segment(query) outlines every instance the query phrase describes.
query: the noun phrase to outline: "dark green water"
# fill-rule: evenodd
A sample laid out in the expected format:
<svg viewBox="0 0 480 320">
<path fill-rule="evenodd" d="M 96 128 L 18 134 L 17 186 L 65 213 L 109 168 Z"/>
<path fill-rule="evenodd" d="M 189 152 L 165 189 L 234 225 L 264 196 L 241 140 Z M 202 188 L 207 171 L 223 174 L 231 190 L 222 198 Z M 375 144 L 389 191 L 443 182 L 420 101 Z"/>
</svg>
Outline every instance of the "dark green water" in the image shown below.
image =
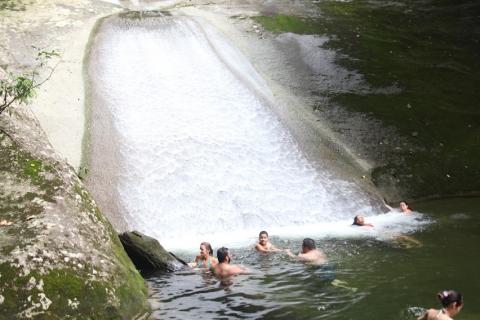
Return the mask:
<svg viewBox="0 0 480 320">
<path fill-rule="evenodd" d="M 318 243 L 330 259 L 329 265 L 323 268 L 311 267 L 290 259 L 281 254 L 261 255 L 248 248 L 233 250 L 235 262 L 244 264 L 251 270 L 251 274 L 234 277 L 230 283 L 222 284 L 207 273 L 189 271 L 151 277 L 149 281 L 153 292 L 151 301 L 155 308 L 154 317 L 158 319 L 353 319 L 414 319 L 423 308 L 438 306 L 435 296 L 438 291 L 448 288 L 457 289 L 465 295 L 465 306 L 457 319 L 480 319 L 480 278 L 478 274 L 480 267 L 478 248 L 480 241 L 480 199 L 454 199 L 417 204 L 416 208 L 432 219 L 432 223 L 420 231 L 410 235 L 421 242 L 423 246 L 408 248 L 394 241 L 381 241 L 371 238 L 319 239 Z M 277 245 L 298 250 L 300 239 L 273 239 Z M 345 281 L 344 287 L 332 285 L 334 279 Z M 193 259 L 193 255 L 183 255 L 187 260 Z"/>
<path fill-rule="evenodd" d="M 267 29 L 275 33 L 290 32 L 325 36 L 329 39 L 321 47 L 336 50 L 338 64 L 361 75 L 371 89 L 356 91 L 336 90 L 326 86 L 310 93 L 321 97 L 313 108 L 323 117 L 331 119 L 336 130 L 345 132 L 353 137 L 360 136 L 365 138 L 352 144 L 356 152 L 376 161 L 376 167 L 372 173 L 373 182 L 384 191 L 386 198 L 419 198 L 450 194 L 478 193 L 480 187 L 480 115 L 480 2 L 451 0 L 433 1 L 402 0 L 394 1 L 324 1 L 315 1 L 314 11 L 303 16 L 267 15 L 255 18 Z M 335 111 L 337 106 L 350 112 L 346 116 L 380 121 L 390 132 L 380 136 L 369 133 L 368 124 L 363 133 L 344 126 Z M 375 131 L 376 127 L 371 125 L 370 130 Z"/>
</svg>

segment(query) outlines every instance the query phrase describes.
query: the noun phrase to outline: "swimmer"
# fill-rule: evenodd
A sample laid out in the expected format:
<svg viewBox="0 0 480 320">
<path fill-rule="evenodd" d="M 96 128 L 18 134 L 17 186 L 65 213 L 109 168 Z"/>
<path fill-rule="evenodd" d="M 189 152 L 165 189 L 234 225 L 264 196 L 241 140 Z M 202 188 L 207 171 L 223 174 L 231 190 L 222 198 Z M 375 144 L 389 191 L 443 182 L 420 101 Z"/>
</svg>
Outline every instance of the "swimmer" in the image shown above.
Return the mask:
<svg viewBox="0 0 480 320">
<path fill-rule="evenodd" d="M 458 292 L 453 290 L 446 290 L 436 294 L 441 303 L 443 308 L 441 310 L 431 309 L 427 310 L 425 314 L 416 320 L 451 320 L 455 315 L 459 313 L 463 306 L 463 299 L 462 294 Z"/>
<path fill-rule="evenodd" d="M 215 276 L 220 279 L 247 272 L 246 268 L 236 265 L 230 265 L 231 260 L 231 256 L 228 248 L 223 247 L 217 250 L 218 264 L 212 267 L 211 269 Z"/>
<path fill-rule="evenodd" d="M 255 245 L 255 249 L 260 252 L 277 252 L 282 251 L 282 250 L 275 247 L 269 240 L 268 233 L 265 231 L 261 231 L 259 234 L 259 240 L 257 244 Z"/>
<path fill-rule="evenodd" d="M 365 223 L 364 218 L 362 215 L 358 215 L 354 217 L 354 220 L 352 225 L 358 226 L 373 227 L 374 227 L 374 225 L 370 223 Z"/>
<path fill-rule="evenodd" d="M 412 213 L 412 209 L 408 207 L 410 206 L 404 201 L 402 201 L 401 203 L 400 201 L 399 207 L 400 205 L 400 210 L 401 212 L 406 214 L 410 214 Z"/>
<path fill-rule="evenodd" d="M 284 251 L 291 257 L 294 257 L 304 262 L 315 265 L 321 265 L 326 263 L 327 261 L 326 255 L 321 251 L 316 249 L 315 240 L 308 238 L 304 238 L 302 245 L 302 249 L 300 253 L 296 256 L 288 249 Z"/>
<path fill-rule="evenodd" d="M 188 264 L 190 267 L 195 268 L 204 268 L 209 269 L 217 264 L 218 264 L 218 260 L 213 255 L 213 250 L 209 242 L 202 242 L 200 245 L 200 253 L 197 257 L 196 255 L 195 261 Z"/>
</svg>

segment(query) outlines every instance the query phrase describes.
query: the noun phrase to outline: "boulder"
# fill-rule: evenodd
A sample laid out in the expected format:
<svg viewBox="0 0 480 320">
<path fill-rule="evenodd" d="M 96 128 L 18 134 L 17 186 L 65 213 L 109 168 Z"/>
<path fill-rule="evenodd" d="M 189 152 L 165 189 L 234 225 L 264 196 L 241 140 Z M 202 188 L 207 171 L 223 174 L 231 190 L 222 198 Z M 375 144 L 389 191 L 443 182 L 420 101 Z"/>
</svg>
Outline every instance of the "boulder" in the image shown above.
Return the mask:
<svg viewBox="0 0 480 320">
<path fill-rule="evenodd" d="M 177 258 L 172 254 L 166 251 L 156 239 L 143 234 L 137 231 L 132 231 L 130 232 L 125 232 L 119 235 L 120 240 L 123 245 L 125 250 L 139 271 L 143 273 L 149 273 L 159 271 L 171 272 L 179 270 L 185 266 L 186 263 Z"/>
<path fill-rule="evenodd" d="M 128 257 L 109 221 L 104 217 L 73 169 L 52 148 L 38 123 L 27 109 L 16 107 L 0 116 L 0 319 L 142 319 L 150 313 L 146 283 Z"/>
</svg>

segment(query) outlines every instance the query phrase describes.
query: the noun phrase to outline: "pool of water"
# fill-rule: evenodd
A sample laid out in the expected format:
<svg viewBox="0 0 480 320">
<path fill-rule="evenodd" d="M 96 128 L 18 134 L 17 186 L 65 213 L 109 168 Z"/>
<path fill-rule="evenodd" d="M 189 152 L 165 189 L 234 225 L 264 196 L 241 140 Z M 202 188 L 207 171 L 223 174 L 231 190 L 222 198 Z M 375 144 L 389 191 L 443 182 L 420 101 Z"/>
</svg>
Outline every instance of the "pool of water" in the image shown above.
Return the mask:
<svg viewBox="0 0 480 320">
<path fill-rule="evenodd" d="M 451 288 L 461 291 L 465 297 L 465 306 L 457 319 L 478 319 L 480 312 L 480 281 L 477 275 L 480 265 L 477 245 L 480 241 L 480 199 L 454 199 L 416 204 L 415 209 L 424 212 L 418 219 L 430 218 L 432 222 L 420 230 L 407 235 L 422 243 L 418 245 L 412 242 L 398 240 L 394 234 L 390 236 L 369 235 L 341 238 L 325 238 L 319 233 L 317 237 L 317 244 L 329 256 L 329 264 L 323 267 L 307 266 L 282 254 L 260 254 L 249 248 L 232 248 L 234 262 L 246 266 L 251 273 L 220 282 L 207 272 L 188 270 L 170 274 L 149 275 L 148 280 L 151 290 L 150 300 L 154 309 L 153 315 L 155 319 L 390 319 L 413 319 L 428 307 L 439 308 L 434 294 L 443 289 Z M 286 239 L 273 236 L 272 240 L 278 247 L 287 248 L 298 251 L 302 239 Z M 179 252 L 180 256 L 187 260 L 194 259 L 195 252 Z"/>
<path fill-rule="evenodd" d="M 465 294 L 465 307 L 459 319 L 478 319 L 480 312 L 478 293 L 480 282 L 475 276 L 480 264 L 476 247 L 480 236 L 479 199 L 448 200 L 416 204 L 417 213 L 408 217 L 396 212 L 383 213 L 359 187 L 332 177 L 332 173 L 309 163 L 288 131 L 269 109 L 265 101 L 271 94 L 248 60 L 226 39 L 201 19 L 189 17 L 155 16 L 139 19 L 127 16 L 106 19 L 98 28 L 89 57 L 88 75 L 91 87 L 91 160 L 88 182 L 102 210 L 111 218 L 115 213 L 124 219 L 130 229 L 136 229 L 155 237 L 167 248 L 185 260 L 193 260 L 199 241 L 209 240 L 216 248 L 225 245 L 232 249 L 235 262 L 248 267 L 249 273 L 221 282 L 208 273 L 192 270 L 148 276 L 154 318 L 159 319 L 391 319 L 413 319 L 427 307 L 437 307 L 436 292 L 448 288 L 458 289 Z M 298 251 L 303 236 L 314 237 L 330 259 L 324 267 L 307 266 L 282 254 L 263 255 L 253 251 L 252 246 L 260 229 L 267 228 L 276 246 Z M 359 212 L 375 225 L 372 230 L 350 227 L 352 217 Z M 302 43 L 315 38 L 300 36 Z"/>
</svg>

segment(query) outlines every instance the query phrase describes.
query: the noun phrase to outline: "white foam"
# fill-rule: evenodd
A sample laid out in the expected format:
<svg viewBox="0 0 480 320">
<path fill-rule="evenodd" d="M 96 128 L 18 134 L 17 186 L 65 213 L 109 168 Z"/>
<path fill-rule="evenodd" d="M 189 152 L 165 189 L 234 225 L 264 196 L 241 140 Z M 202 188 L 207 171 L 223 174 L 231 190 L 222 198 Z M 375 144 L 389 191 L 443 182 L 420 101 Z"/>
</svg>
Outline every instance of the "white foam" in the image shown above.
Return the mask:
<svg viewBox="0 0 480 320">
<path fill-rule="evenodd" d="M 284 236 L 354 234 L 359 232 L 349 226 L 354 215 L 360 213 L 371 216 L 375 214 L 368 197 L 350 183 L 333 179 L 328 172 L 317 172 L 304 157 L 290 135 L 258 97 L 256 90 L 262 91 L 262 96 L 271 96 L 266 86 L 248 61 L 219 35 L 210 29 L 205 32 L 196 21 L 186 18 L 163 17 L 132 21 L 108 22 L 101 29 L 91 56 L 90 69 L 94 91 L 93 114 L 95 125 L 114 128 L 117 140 L 113 142 L 94 135 L 92 141 L 96 146 L 93 158 L 114 159 L 117 170 L 92 168 L 93 179 L 105 189 L 114 188 L 118 199 L 105 199 L 102 208 L 107 211 L 112 201 L 127 219 L 131 229 L 136 229 L 155 237 L 167 248 L 196 248 L 199 241 L 210 241 L 219 245 L 244 246 L 263 229 Z M 111 119 L 98 115 L 105 108 Z M 381 218 L 374 217 L 377 224 L 383 225 Z"/>
</svg>

